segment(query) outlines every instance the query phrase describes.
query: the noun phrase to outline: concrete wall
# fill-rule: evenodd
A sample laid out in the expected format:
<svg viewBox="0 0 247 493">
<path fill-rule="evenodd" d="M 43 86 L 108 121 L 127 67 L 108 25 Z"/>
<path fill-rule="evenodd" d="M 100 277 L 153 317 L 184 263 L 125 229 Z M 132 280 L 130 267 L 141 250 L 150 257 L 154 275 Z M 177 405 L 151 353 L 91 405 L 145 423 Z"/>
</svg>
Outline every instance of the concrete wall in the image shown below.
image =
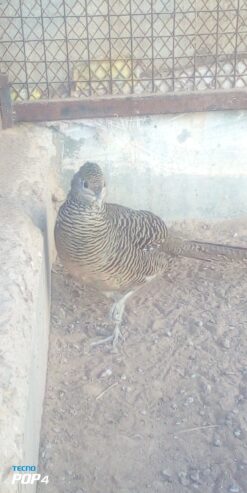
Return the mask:
<svg viewBox="0 0 247 493">
<path fill-rule="evenodd" d="M 108 187 L 108 201 L 114 201 L 136 208 L 150 209 L 167 220 L 190 218 L 205 218 L 209 219 L 235 217 L 247 213 L 247 141 L 246 137 L 247 119 L 247 112 L 228 112 L 172 115 L 131 119 L 100 120 L 64 123 L 53 125 L 62 150 L 61 173 L 61 184 L 67 191 L 72 174 L 87 160 L 97 161 L 104 169 Z"/>
<path fill-rule="evenodd" d="M 22 492 L 19 484 L 11 485 L 12 475 L 10 468 L 14 465 L 38 465 L 39 438 L 45 385 L 48 344 L 50 302 L 50 273 L 53 251 L 53 227 L 54 217 L 51 199 L 51 190 L 53 182 L 53 171 L 55 164 L 56 150 L 53 144 L 51 132 L 42 128 L 20 127 L 0 133 L 0 214 L 1 222 L 0 245 L 1 268 L 0 281 L 0 331 L 1 337 L 0 360 L 0 491 L 4 493 Z M 28 486 L 30 493 L 35 489 Z M 23 492 L 28 488 L 23 485 Z"/>
</svg>

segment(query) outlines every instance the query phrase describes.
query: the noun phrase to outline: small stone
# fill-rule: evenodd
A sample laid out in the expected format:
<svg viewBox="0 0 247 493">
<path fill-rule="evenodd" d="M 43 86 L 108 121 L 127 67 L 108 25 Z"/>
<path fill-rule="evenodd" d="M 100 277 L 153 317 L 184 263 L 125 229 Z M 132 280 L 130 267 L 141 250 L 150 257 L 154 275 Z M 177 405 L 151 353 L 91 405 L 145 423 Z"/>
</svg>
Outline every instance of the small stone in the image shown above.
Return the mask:
<svg viewBox="0 0 247 493">
<path fill-rule="evenodd" d="M 204 394 L 209 393 L 210 393 L 212 389 L 211 385 L 207 383 L 203 383 L 201 389 L 202 387 L 202 390 Z"/>
<path fill-rule="evenodd" d="M 188 486 L 190 485 L 190 481 L 188 477 L 187 478 L 187 473 L 182 471 L 178 474 L 180 483 L 184 486 Z"/>
<path fill-rule="evenodd" d="M 168 331 L 165 331 L 165 336 L 170 337 L 172 336 L 172 334 L 170 330 L 166 330 Z"/>
<path fill-rule="evenodd" d="M 143 409 L 142 411 L 141 409 L 141 414 L 144 415 L 148 414 L 147 413 L 147 411 Z"/>
<path fill-rule="evenodd" d="M 240 438 L 241 438 L 242 433 L 240 429 L 235 429 L 234 432 L 233 431 L 235 437 Z"/>
<path fill-rule="evenodd" d="M 130 386 L 129 385 L 126 389 L 126 393 L 127 391 L 128 393 L 132 391 L 132 387 Z"/>
<path fill-rule="evenodd" d="M 231 412 L 227 413 L 227 414 L 225 418 L 225 422 L 228 426 L 232 426 L 233 422 L 233 416 L 232 412 Z"/>
<path fill-rule="evenodd" d="M 221 446 L 221 442 L 219 438 L 217 437 L 215 437 L 213 441 L 213 445 L 216 447 L 220 447 Z"/>
<path fill-rule="evenodd" d="M 239 403 L 243 402 L 245 400 L 245 396 L 243 394 L 239 394 L 237 401 Z"/>
<path fill-rule="evenodd" d="M 199 484 L 201 483 L 200 474 L 199 470 L 194 470 L 190 473 L 190 477 L 192 481 Z"/>
<path fill-rule="evenodd" d="M 231 348 L 230 347 L 230 340 L 227 338 L 226 338 L 222 340 L 222 346 L 227 349 Z"/>
<path fill-rule="evenodd" d="M 229 492 L 232 493 L 239 493 L 240 491 L 239 487 L 237 486 L 239 485 L 234 484 L 229 487 Z"/>
<path fill-rule="evenodd" d="M 104 378 L 109 377 L 112 375 L 112 370 L 109 368 L 107 368 L 107 369 L 101 372 L 100 377 L 100 378 Z"/>
<path fill-rule="evenodd" d="M 127 378 L 125 374 L 124 373 L 121 377 L 121 380 L 126 380 Z"/>
<path fill-rule="evenodd" d="M 172 482 L 172 478 L 170 473 L 166 470 L 162 470 L 161 474 L 162 478 L 163 481 L 171 483 Z"/>
</svg>

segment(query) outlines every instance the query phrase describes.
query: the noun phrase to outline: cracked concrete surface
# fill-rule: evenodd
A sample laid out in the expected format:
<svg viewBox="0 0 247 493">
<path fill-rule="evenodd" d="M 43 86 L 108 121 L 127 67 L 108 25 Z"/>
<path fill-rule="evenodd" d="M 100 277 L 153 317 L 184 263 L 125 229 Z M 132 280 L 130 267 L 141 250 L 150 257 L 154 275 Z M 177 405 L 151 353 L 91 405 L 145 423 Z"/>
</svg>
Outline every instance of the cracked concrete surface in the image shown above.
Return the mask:
<svg viewBox="0 0 247 493">
<path fill-rule="evenodd" d="M 50 304 L 50 269 L 53 239 L 53 217 L 50 187 L 52 182 L 56 151 L 50 131 L 40 127 L 22 126 L 0 133 L 0 213 L 1 221 L 0 244 L 1 265 L 0 300 L 0 329 L 1 337 L 0 360 L 0 452 L 2 493 L 20 491 L 16 485 L 11 484 L 12 476 L 11 469 L 12 465 L 37 464 L 38 457 L 40 425 L 45 384 Z"/>
</svg>

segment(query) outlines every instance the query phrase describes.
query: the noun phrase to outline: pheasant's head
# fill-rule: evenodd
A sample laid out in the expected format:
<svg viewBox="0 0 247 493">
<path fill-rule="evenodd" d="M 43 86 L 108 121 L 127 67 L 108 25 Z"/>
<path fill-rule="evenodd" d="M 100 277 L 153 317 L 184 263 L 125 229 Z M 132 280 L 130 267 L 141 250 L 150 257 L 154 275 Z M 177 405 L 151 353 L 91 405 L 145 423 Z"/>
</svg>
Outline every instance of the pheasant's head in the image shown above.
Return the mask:
<svg viewBox="0 0 247 493">
<path fill-rule="evenodd" d="M 94 203 L 100 206 L 104 200 L 106 191 L 106 187 L 103 173 L 100 167 L 95 163 L 90 162 L 86 162 L 73 177 L 71 183 L 71 187 L 70 196 L 77 201 L 90 205 Z"/>
</svg>

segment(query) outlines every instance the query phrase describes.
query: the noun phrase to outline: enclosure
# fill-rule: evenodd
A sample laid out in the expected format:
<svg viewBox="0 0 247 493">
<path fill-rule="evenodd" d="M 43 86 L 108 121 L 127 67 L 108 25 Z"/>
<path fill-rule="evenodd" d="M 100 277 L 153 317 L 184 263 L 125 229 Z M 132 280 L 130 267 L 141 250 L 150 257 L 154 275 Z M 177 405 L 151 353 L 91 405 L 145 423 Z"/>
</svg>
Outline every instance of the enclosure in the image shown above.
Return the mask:
<svg viewBox="0 0 247 493">
<path fill-rule="evenodd" d="M 186 238 L 246 246 L 247 176 L 246 162 L 247 78 L 247 3 L 243 0 L 146 0 L 141 3 L 134 0 L 51 0 L 0 0 L 0 103 L 2 127 L 0 134 L 1 282 L 1 396 L 0 432 L 1 450 L 1 489 L 2 493 L 32 491 L 56 493 L 124 493 L 245 492 L 247 480 L 246 443 L 246 346 L 246 263 L 226 261 L 206 262 L 175 257 L 169 270 L 135 295 L 127 304 L 123 324 L 124 339 L 114 352 L 110 344 L 93 348 L 90 344 L 113 329 L 108 319 L 109 301 L 100 292 L 72 280 L 56 256 L 53 233 L 57 212 L 69 189 L 72 176 L 85 161 L 95 161 L 102 167 L 107 183 L 107 201 L 154 212 L 166 221 L 170 232 Z M 22 484 L 23 475 L 13 483 L 13 466 L 36 466 L 42 477 L 49 476 L 49 483 Z"/>
</svg>

